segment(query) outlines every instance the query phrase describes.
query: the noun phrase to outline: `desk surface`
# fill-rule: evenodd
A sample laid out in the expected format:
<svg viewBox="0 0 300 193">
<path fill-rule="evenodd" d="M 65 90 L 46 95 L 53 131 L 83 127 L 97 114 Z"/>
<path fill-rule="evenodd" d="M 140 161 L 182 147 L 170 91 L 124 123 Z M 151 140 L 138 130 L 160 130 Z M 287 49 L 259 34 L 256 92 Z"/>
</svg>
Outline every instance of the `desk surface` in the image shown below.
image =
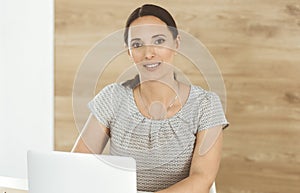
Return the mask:
<svg viewBox="0 0 300 193">
<path fill-rule="evenodd" d="M 27 193 L 27 191 L 25 190 L 20 190 L 8 188 L 4 188 L 0 187 L 0 193 Z"/>
<path fill-rule="evenodd" d="M 26 179 L 11 178 L 11 177 L 0 176 L 0 193 L 28 193 L 27 186 L 28 188 L 27 181 Z M 139 191 L 136 193 L 151 193 L 149 192 L 143 192 Z"/>
<path fill-rule="evenodd" d="M 28 193 L 28 191 L 24 190 L 20 190 L 8 188 L 1 188 L 0 186 L 0 193 Z M 138 193 L 149 193 L 147 192 L 139 192 L 141 191 L 137 192 Z"/>
</svg>

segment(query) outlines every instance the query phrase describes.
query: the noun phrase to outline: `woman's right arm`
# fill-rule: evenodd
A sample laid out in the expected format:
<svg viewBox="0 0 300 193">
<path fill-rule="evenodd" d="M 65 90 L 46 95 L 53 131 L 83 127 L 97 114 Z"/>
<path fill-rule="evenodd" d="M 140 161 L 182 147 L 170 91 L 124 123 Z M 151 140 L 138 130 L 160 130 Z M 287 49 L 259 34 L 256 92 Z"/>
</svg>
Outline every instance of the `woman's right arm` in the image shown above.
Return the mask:
<svg viewBox="0 0 300 193">
<path fill-rule="evenodd" d="M 84 127 L 76 141 L 73 148 L 72 148 L 71 152 L 90 153 L 97 154 L 101 154 L 106 145 L 110 135 L 110 130 L 103 125 L 99 123 L 99 121 L 91 114 L 90 114 L 88 119 L 84 126 Z"/>
</svg>

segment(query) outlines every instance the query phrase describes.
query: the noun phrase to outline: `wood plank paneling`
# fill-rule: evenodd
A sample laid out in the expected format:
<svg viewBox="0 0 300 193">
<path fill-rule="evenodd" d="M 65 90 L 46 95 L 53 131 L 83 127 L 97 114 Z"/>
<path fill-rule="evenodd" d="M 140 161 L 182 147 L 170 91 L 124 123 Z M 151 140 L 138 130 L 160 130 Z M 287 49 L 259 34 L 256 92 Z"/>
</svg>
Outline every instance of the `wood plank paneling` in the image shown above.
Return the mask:
<svg viewBox="0 0 300 193">
<path fill-rule="evenodd" d="M 180 29 L 190 33 L 203 42 L 215 58 L 223 75 L 227 93 L 227 108 L 226 115 L 231 124 L 225 132 L 223 158 L 217 180 L 218 193 L 298 193 L 300 189 L 300 157 L 299 153 L 300 141 L 300 75 L 300 0 L 246 0 L 242 1 L 232 0 L 224 0 L 148 1 L 100 1 L 93 0 L 81 1 L 56 0 L 55 35 L 55 124 L 56 150 L 70 151 L 78 133 L 74 121 L 72 107 L 72 91 L 74 78 L 77 70 L 89 49 L 97 42 L 113 32 L 122 28 L 129 13 L 144 2 L 155 2 L 167 8 L 174 16 Z M 118 69 L 113 65 L 130 65 L 125 55 L 121 55 L 107 68 L 105 73 L 98 82 L 97 90 L 101 89 L 103 85 L 114 81 L 119 74 Z M 183 69 L 193 83 L 208 87 L 203 80 L 191 67 L 187 67 Z"/>
</svg>

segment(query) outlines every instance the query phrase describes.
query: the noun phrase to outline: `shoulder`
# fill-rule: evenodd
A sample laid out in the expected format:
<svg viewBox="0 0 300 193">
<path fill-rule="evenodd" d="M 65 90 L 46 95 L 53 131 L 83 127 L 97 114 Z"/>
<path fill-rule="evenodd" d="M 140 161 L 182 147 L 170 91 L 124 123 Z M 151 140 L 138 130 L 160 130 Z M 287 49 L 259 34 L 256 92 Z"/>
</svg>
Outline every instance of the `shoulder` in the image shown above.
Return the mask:
<svg viewBox="0 0 300 193">
<path fill-rule="evenodd" d="M 103 89 L 99 92 L 113 92 L 120 91 L 123 89 L 121 88 L 125 88 L 119 83 L 112 83 L 110 84 L 109 84 L 103 87 Z"/>
<path fill-rule="evenodd" d="M 211 102 L 215 100 L 219 100 L 219 96 L 214 92 L 210 91 L 208 91 L 204 89 L 199 86 L 195 85 L 191 85 L 191 95 L 193 95 L 193 97 L 197 99 L 197 101 L 205 102 L 209 102 L 209 101 Z"/>
<path fill-rule="evenodd" d="M 114 83 L 107 85 L 101 90 L 100 91 L 98 94 L 103 95 L 103 94 L 105 95 L 110 94 L 108 95 L 113 95 L 112 97 L 124 94 L 129 92 L 129 88 L 124 87 L 124 86 L 119 83 Z"/>
<path fill-rule="evenodd" d="M 202 131 L 202 130 L 215 127 L 221 125 L 223 129 L 228 126 L 228 123 L 225 116 L 223 106 L 219 96 L 214 92 L 205 90 L 200 87 L 195 86 L 194 88 L 194 92 L 198 97 L 195 101 L 194 106 L 196 106 L 197 120 L 198 120 L 197 125 L 198 123 L 198 131 Z"/>
<path fill-rule="evenodd" d="M 119 102 L 117 101 L 121 101 L 129 97 L 130 92 L 129 88 L 127 88 L 123 86 L 119 83 L 113 83 L 108 85 L 107 85 L 102 89 L 100 91 L 94 98 L 93 101 L 96 103 L 111 103 L 115 104 Z"/>
<path fill-rule="evenodd" d="M 197 108 L 199 112 L 209 110 L 211 110 L 213 109 L 217 111 L 223 111 L 223 106 L 220 98 L 215 92 L 209 91 L 206 90 L 198 86 L 196 86 L 192 85 L 191 90 L 191 95 L 193 95 L 193 106 Z"/>
</svg>

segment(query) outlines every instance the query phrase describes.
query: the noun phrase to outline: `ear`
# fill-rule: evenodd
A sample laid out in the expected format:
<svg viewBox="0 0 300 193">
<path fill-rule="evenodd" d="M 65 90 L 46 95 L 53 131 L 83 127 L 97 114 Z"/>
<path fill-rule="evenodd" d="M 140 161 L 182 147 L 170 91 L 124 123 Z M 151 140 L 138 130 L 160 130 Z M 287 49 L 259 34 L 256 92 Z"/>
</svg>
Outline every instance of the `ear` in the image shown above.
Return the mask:
<svg viewBox="0 0 300 193">
<path fill-rule="evenodd" d="M 127 52 L 129 59 L 133 64 L 134 62 L 134 61 L 131 50 L 127 47 Z"/>
<path fill-rule="evenodd" d="M 128 56 L 132 59 L 132 54 L 129 48 L 128 47 L 127 52 Z"/>
<path fill-rule="evenodd" d="M 178 34 L 175 41 L 176 41 L 176 49 L 179 49 L 181 40 L 181 38 Z"/>
<path fill-rule="evenodd" d="M 132 57 L 131 51 L 130 51 L 128 46 L 126 46 L 128 45 L 124 43 L 124 48 L 127 49 L 127 53 L 129 57 Z"/>
<path fill-rule="evenodd" d="M 129 49 L 127 49 L 127 53 L 129 57 L 131 57 L 131 53 Z"/>
</svg>

